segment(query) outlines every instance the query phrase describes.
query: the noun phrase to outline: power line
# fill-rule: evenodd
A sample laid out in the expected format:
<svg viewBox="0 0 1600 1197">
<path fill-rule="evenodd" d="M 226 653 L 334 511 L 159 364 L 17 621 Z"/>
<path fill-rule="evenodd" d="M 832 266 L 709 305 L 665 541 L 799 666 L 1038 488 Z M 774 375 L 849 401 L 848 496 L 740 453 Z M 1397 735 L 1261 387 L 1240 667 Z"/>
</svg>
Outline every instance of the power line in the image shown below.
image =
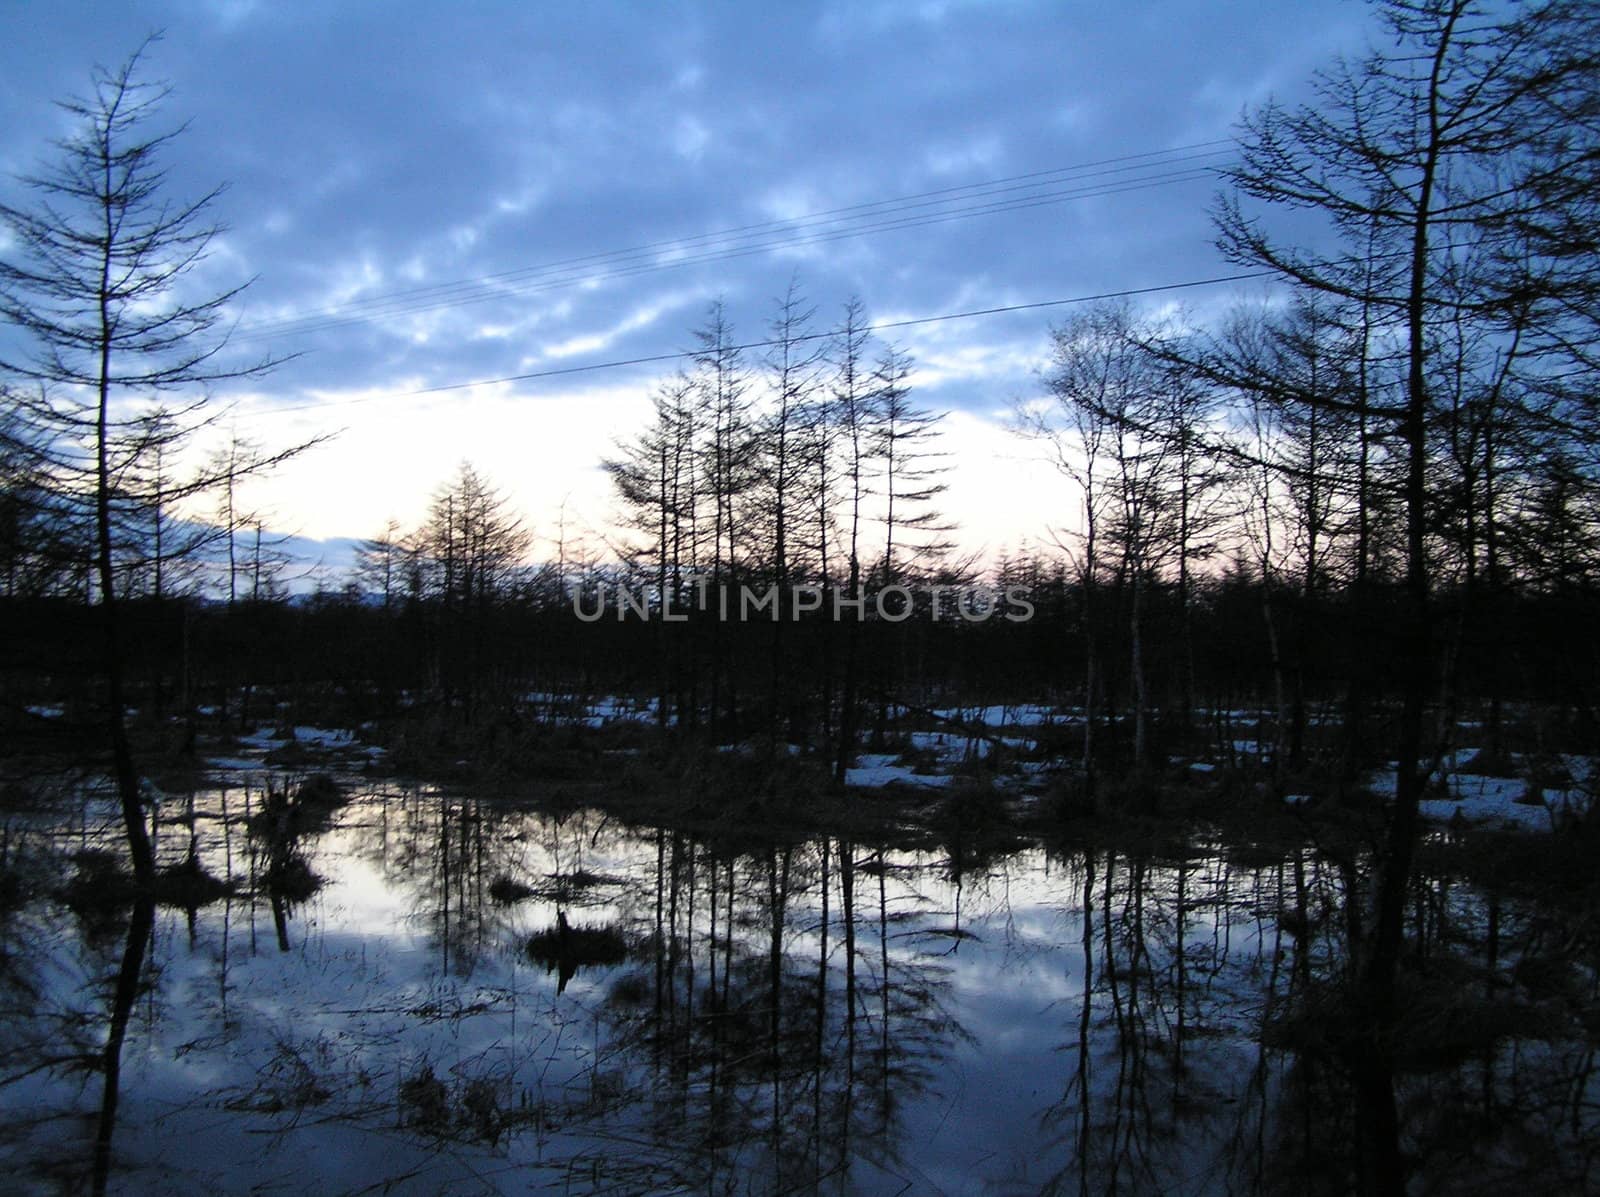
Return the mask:
<svg viewBox="0 0 1600 1197">
<path fill-rule="evenodd" d="M 496 292 L 457 299 L 428 302 L 383 313 L 387 316 L 398 316 L 492 300 L 524 296 L 585 282 L 622 279 L 687 265 L 725 261 L 767 253 L 774 249 L 816 245 L 878 232 L 927 226 L 975 216 L 1017 211 L 1078 198 L 1099 197 L 1210 177 L 1211 168 L 1197 168 L 1144 180 L 1055 193 L 947 212 L 885 221 L 871 225 L 720 250 L 658 262 L 646 262 L 597 274 L 586 274 L 535 282 Z M 375 318 L 369 313 L 270 334 L 275 337 L 292 333 L 305 335 Z"/>
<path fill-rule="evenodd" d="M 302 316 L 242 325 L 236 339 L 240 341 L 314 332 L 384 316 L 395 316 L 527 294 L 584 280 L 601 280 L 879 232 L 913 227 L 1209 177 L 1217 167 L 1197 164 L 1218 157 L 1233 143 L 1221 139 L 942 189 L 805 215 L 557 261 L 537 266 L 369 297 Z M 1108 180 L 1122 178 L 1085 186 L 1092 179 Z"/>
<path fill-rule="evenodd" d="M 697 243 L 801 228 L 822 223 L 836 223 L 850 214 L 871 215 L 954 200 L 958 193 L 971 193 L 965 199 L 1044 185 L 1043 180 L 1074 173 L 1089 178 L 1153 166 L 1168 166 L 1222 153 L 1217 147 L 1232 145 L 1226 138 L 1100 160 L 819 211 L 788 219 L 779 219 L 710 232 L 663 240 L 619 250 L 599 252 L 467 279 L 402 290 L 350 301 L 298 317 L 247 324 L 252 334 L 268 329 L 338 317 L 352 311 L 383 307 L 395 303 L 454 295 L 463 288 L 474 288 L 647 253 L 660 253 L 690 247 Z"/>
<path fill-rule="evenodd" d="M 382 399 L 390 400 L 426 396 L 480 387 L 561 377 L 612 369 L 690 359 L 699 355 L 699 350 L 684 350 L 517 374 L 346 399 L 277 407 L 252 414 L 271 415 L 363 404 Z M 1266 269 L 1164 284 L 1101 292 L 1092 294 L 931 315 L 869 325 L 865 331 L 879 332 L 946 322 L 1174 291 L 1278 276 L 1281 271 Z M 772 347 L 783 342 L 779 339 L 762 339 L 728 347 L 733 352 Z M 833 329 L 789 338 L 790 344 L 833 337 Z"/>
<path fill-rule="evenodd" d="M 1070 297 L 937 314 L 869 325 L 865 331 L 876 332 L 1121 298 L 1127 298 L 1229 283 L 1290 276 L 1283 268 L 1272 267 L 1170 283 L 1120 289 Z M 485 386 L 569 376 L 612 369 L 690 359 L 699 355 L 699 350 L 683 350 L 496 377 L 344 399 L 282 406 L 249 414 L 245 417 L 283 414 L 368 403 L 380 399 L 396 399 L 425 396 Z M 1409 249 L 1370 254 L 1355 260 L 1370 263 L 1408 257 Z M 781 339 L 768 338 L 728 347 L 738 351 L 766 348 L 783 343 Z M 814 341 L 835 336 L 835 329 L 789 337 L 791 343 Z M 1348 260 L 1330 259 L 1314 264 L 1325 268 L 1349 263 Z M 1451 246 L 1434 247 L 1447 253 Z"/>
</svg>

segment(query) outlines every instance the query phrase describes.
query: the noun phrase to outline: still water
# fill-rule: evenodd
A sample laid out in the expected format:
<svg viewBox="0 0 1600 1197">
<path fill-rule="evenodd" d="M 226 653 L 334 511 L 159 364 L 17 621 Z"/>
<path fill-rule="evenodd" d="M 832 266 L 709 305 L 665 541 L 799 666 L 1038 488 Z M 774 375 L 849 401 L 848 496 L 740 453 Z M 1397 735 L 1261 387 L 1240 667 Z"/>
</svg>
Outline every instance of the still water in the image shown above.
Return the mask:
<svg viewBox="0 0 1600 1197">
<path fill-rule="evenodd" d="M 1269 1190 L 1300 1174 L 1340 1191 L 1349 1114 L 1340 1111 L 1337 1070 L 1273 1036 L 1279 1016 L 1342 967 L 1342 873 L 1309 848 L 1247 853 L 1196 841 L 1148 849 L 1017 845 L 989 849 L 906 834 L 888 842 L 769 838 L 756 826 L 689 832 L 623 823 L 592 809 L 551 815 L 535 805 L 372 779 L 342 778 L 345 798 L 289 817 L 264 810 L 263 778 L 247 774 L 162 807 L 157 851 L 164 866 L 195 864 L 228 886 L 152 912 L 38 895 L 3 919 L 5 1154 L 12 1184 L 26 1192 L 216 1193 L 1213 1193 Z M 118 849 L 111 807 L 88 797 L 69 815 L 14 822 L 8 852 L 95 867 L 93 849 Z M 1448 1091 L 1481 1084 L 1503 1103 L 1507 1063 L 1492 1045 L 1481 1060 L 1452 1062 Z M 1457 921 L 1481 918 L 1479 897 L 1462 891 L 1443 898 Z M 1539 1049 L 1572 1073 L 1586 1047 L 1544 1042 Z M 1594 1118 L 1580 1091 L 1573 1124 Z"/>
</svg>

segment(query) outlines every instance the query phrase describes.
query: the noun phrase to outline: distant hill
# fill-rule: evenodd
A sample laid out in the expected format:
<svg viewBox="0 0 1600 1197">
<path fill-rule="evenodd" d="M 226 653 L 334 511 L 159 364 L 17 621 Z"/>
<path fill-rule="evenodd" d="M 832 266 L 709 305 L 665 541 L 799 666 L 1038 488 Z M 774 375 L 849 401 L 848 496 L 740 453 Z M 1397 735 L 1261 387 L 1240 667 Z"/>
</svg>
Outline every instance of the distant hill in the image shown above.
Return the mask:
<svg viewBox="0 0 1600 1197">
<path fill-rule="evenodd" d="M 343 587 L 355 565 L 357 553 L 362 543 L 362 538 L 342 537 L 319 539 L 303 536 L 264 532 L 263 539 L 271 541 L 274 553 L 286 563 L 280 576 L 291 594 L 308 594 L 318 589 L 337 590 Z M 242 533 L 239 541 L 241 550 L 245 547 L 245 539 Z"/>
</svg>

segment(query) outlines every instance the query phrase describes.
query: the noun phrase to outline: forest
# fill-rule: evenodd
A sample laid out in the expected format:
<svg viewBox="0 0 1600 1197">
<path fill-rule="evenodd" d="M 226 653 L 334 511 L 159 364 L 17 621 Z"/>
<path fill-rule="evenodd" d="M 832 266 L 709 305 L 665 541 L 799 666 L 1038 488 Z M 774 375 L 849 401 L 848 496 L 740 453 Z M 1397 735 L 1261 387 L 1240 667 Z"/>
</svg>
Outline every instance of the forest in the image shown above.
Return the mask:
<svg viewBox="0 0 1600 1197">
<path fill-rule="evenodd" d="M 984 555 L 960 549 L 945 415 L 918 395 L 919 363 L 857 296 L 813 297 L 802 277 L 741 322 L 718 300 L 652 388 L 647 424 L 613 430 L 614 526 L 536 559 L 528 517 L 472 462 L 442 463 L 421 524 L 369 530 L 348 573 L 303 586 L 246 485 L 315 446 L 216 438 L 214 392 L 278 366 L 227 346 L 228 291 L 201 296 L 183 283 L 216 237 L 219 193 L 173 202 L 159 162 L 182 149 L 138 56 L 97 78 L 31 207 L 0 206 L 0 613 L 7 631 L 0 666 L 0 1018 L 17 1032 L 0 1052 L 0 1104 L 65 1103 L 91 1072 L 105 1080 L 88 1132 L 28 1118 L 0 1141 L 55 1191 L 157 1191 L 161 1171 L 115 1132 L 124 1043 L 212 1033 L 140 1007 L 219 933 L 217 1041 L 233 1043 L 229 971 L 246 906 L 254 960 L 258 898 L 284 961 L 303 959 L 351 875 L 379 873 L 438 972 L 366 995 L 362 1016 L 303 1045 L 265 1031 L 238 1082 L 180 1107 L 190 1119 L 210 1102 L 336 1155 L 354 1130 L 400 1134 L 414 1192 L 463 1181 L 457 1151 L 559 1173 L 575 1192 L 935 1192 L 977 1164 L 917 1175 L 906 1143 L 962 1052 L 975 1052 L 1010 968 L 1043 992 L 1056 1071 L 1025 1146 L 992 1132 L 1016 1192 L 1590 1192 L 1596 1187 L 1600 726 L 1600 11 L 1566 0 L 1499 8 L 1449 0 L 1389 0 L 1377 51 L 1319 72 L 1312 105 L 1250 109 L 1212 212 L 1218 250 L 1242 275 L 1276 280 L 1270 297 L 1193 307 L 1124 295 L 1073 304 L 1040 331 L 1037 391 L 997 397 L 1017 446 L 1049 463 L 1069 504 L 1014 493 L 1018 542 Z M 528 964 L 554 977 L 525 1018 L 595 1040 L 554 1099 L 529 1080 L 558 1056 L 512 1050 Z M 50 944 L 75 925 L 98 998 L 63 997 Z M 45 1168 L 58 1133 L 84 1140 L 81 1172 Z M 240 1177 L 240 1153 L 176 1192 Z M 328 1191 L 354 1191 L 380 1174 L 325 1174 Z M 1070 951 L 1068 989 L 1041 970 Z M 443 1025 L 481 1056 L 439 1043 Z"/>
</svg>

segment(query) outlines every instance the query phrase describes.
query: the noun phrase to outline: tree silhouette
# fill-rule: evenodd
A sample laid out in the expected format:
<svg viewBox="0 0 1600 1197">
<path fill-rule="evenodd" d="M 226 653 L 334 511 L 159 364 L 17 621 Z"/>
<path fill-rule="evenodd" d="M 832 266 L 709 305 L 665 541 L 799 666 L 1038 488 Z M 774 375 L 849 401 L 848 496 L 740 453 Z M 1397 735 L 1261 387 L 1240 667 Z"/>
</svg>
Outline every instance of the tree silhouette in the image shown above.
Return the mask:
<svg viewBox="0 0 1600 1197">
<path fill-rule="evenodd" d="M 0 265 L 0 317 L 20 331 L 27 347 L 0 358 L 0 373 L 35 389 L 14 391 L 23 420 L 34 432 L 51 488 L 88 514 L 94 529 L 93 565 L 104 628 L 103 666 L 108 724 L 117 786 L 135 875 L 144 883 L 153 877 L 153 856 L 140 813 L 140 787 L 127 730 L 116 568 L 130 536 L 120 517 L 142 468 L 159 452 L 171 454 L 205 424 L 208 385 L 259 374 L 276 364 L 269 358 L 237 363 L 223 354 L 227 339 L 219 323 L 246 283 L 195 299 L 200 270 L 221 227 L 210 218 L 220 187 L 192 200 L 171 199 L 162 159 L 182 130 L 154 131 L 169 89 L 139 78 L 149 41 L 115 70 L 97 68 L 89 95 L 60 103 L 78 128 L 55 145 L 56 163 L 24 181 L 37 198 L 31 207 L 0 205 L 0 218 L 14 245 Z M 161 502 L 177 503 L 214 485 L 216 477 L 206 470 L 162 489 Z M 233 463 L 229 477 L 258 472 L 306 446 Z M 162 421 L 151 420 L 161 395 L 184 395 Z"/>
</svg>

